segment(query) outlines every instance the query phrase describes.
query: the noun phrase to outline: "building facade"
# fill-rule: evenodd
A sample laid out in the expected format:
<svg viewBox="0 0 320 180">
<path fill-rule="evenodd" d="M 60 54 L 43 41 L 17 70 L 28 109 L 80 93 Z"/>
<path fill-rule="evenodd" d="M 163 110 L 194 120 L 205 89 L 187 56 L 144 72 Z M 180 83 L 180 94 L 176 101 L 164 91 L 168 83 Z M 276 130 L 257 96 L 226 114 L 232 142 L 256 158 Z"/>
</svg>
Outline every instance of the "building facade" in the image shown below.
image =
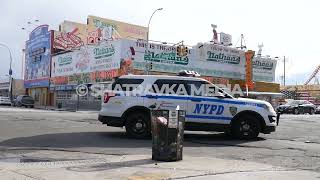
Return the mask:
<svg viewBox="0 0 320 180">
<path fill-rule="evenodd" d="M 48 25 L 41 25 L 33 30 L 30 34 L 29 38 L 26 42 L 25 51 L 25 67 L 24 86 L 27 90 L 27 94 L 34 98 L 35 102 L 35 105 L 42 106 L 48 106 L 52 105 L 53 99 L 53 95 L 49 92 L 50 72 L 50 67 L 52 47 L 51 45 L 52 39 L 52 32 L 48 30 Z"/>
<path fill-rule="evenodd" d="M 86 88 L 90 90 L 92 85 L 98 84 L 103 85 L 109 84 L 114 78 L 126 74 L 144 74 L 147 65 L 151 65 L 150 74 L 166 74 L 173 75 L 182 70 L 189 70 L 198 72 L 205 79 L 216 84 L 239 84 L 241 88 L 246 89 L 248 73 L 252 73 L 252 80 L 255 81 L 253 90 L 258 91 L 275 91 L 279 92 L 278 84 L 273 83 L 275 78 L 276 61 L 270 58 L 257 56 L 249 60 L 251 68 L 248 68 L 248 59 L 245 51 L 218 43 L 200 43 L 194 46 L 190 47 L 185 55 L 181 55 L 177 53 L 177 46 L 155 42 L 146 42 L 147 32 L 147 28 L 145 27 L 93 16 L 88 16 L 87 20 L 87 24 L 83 24 L 69 21 L 64 21 L 60 26 L 58 31 L 49 31 L 47 26 L 40 26 L 31 32 L 29 39 L 26 43 L 26 53 L 25 86 L 29 95 L 35 98 L 36 102 L 40 105 L 51 105 L 68 109 L 99 109 L 101 105 L 101 96 L 94 95 L 90 92 L 83 96 L 79 96 L 76 91 L 77 86 L 83 84 Z"/>
</svg>

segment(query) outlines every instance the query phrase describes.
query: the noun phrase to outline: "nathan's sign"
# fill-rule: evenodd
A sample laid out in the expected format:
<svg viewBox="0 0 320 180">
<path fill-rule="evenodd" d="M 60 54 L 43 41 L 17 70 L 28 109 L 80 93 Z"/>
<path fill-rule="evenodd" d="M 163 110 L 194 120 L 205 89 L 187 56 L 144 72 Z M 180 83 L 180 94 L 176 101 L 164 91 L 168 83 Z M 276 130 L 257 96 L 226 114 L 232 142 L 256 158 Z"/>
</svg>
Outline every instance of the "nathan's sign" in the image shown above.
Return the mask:
<svg viewBox="0 0 320 180">
<path fill-rule="evenodd" d="M 144 60 L 149 61 L 163 63 L 172 64 L 187 65 L 189 60 L 188 61 L 188 57 L 186 55 L 185 57 L 177 56 L 175 52 L 163 52 L 159 53 L 151 52 L 144 55 Z"/>
<path fill-rule="evenodd" d="M 52 57 L 51 72 L 51 77 L 66 76 L 70 76 L 74 74 L 84 73 L 88 73 L 102 71 L 107 71 L 116 69 L 120 68 L 120 60 L 121 58 L 119 53 L 120 47 L 120 42 L 116 41 L 110 43 L 102 43 L 98 46 L 85 46 L 78 50 L 62 54 L 57 55 Z"/>
<path fill-rule="evenodd" d="M 253 64 L 253 68 L 259 69 L 272 70 L 274 66 L 274 62 L 268 61 L 262 61 L 258 59 L 254 59 L 252 63 Z"/>
<path fill-rule="evenodd" d="M 275 80 L 275 76 L 276 62 L 277 64 L 276 60 L 269 57 L 254 57 L 253 60 L 252 64 L 253 66 L 253 80 L 255 81 L 274 82 Z"/>
<path fill-rule="evenodd" d="M 112 44 L 108 47 L 94 48 L 93 52 L 94 54 L 94 58 L 96 59 L 107 58 L 113 56 L 115 54 L 115 50 Z"/>
<path fill-rule="evenodd" d="M 234 55 L 230 55 L 222 53 L 210 52 L 212 51 L 207 51 L 207 57 L 208 55 L 207 60 L 209 61 L 213 61 L 221 63 L 235 64 L 239 64 L 240 62 L 240 56 Z"/>
</svg>

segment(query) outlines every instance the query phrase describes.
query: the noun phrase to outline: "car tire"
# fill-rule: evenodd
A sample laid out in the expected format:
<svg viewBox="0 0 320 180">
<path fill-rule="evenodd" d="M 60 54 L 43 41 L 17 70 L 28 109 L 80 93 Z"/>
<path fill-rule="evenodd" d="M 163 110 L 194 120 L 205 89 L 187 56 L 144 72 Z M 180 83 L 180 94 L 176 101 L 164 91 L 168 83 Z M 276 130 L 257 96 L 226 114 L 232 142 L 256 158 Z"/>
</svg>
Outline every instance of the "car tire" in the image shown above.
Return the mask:
<svg viewBox="0 0 320 180">
<path fill-rule="evenodd" d="M 295 108 L 294 110 L 294 114 L 297 115 L 299 114 L 299 112 L 298 108 Z"/>
<path fill-rule="evenodd" d="M 21 107 L 23 105 L 19 102 L 15 105 L 17 105 L 17 107 Z"/>
<path fill-rule="evenodd" d="M 257 117 L 250 115 L 244 115 L 234 120 L 231 127 L 231 132 L 233 137 L 239 139 L 249 140 L 258 137 L 259 133 L 260 133 L 261 127 L 260 123 Z"/>
<path fill-rule="evenodd" d="M 304 108 L 298 108 L 299 114 L 304 114 L 305 112 Z"/>
<path fill-rule="evenodd" d="M 311 115 L 315 114 L 315 111 L 312 107 L 309 112 L 310 116 Z"/>
<path fill-rule="evenodd" d="M 151 133 L 150 118 L 149 114 L 141 112 L 134 112 L 127 115 L 126 120 L 125 126 L 127 135 L 130 137 L 134 138 L 141 139 L 149 137 Z"/>
</svg>

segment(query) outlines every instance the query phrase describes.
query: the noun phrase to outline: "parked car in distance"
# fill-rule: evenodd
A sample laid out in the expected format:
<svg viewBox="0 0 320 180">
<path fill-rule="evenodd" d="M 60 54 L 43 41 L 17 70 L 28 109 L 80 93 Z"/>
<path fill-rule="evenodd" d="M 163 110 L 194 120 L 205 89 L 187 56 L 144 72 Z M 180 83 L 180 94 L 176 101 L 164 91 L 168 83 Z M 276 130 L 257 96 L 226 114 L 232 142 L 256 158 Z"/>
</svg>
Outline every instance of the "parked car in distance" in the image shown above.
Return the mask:
<svg viewBox="0 0 320 180">
<path fill-rule="evenodd" d="M 316 112 L 316 106 L 308 101 L 304 100 L 293 100 L 287 103 L 288 104 L 281 105 L 277 107 L 277 112 L 282 113 L 288 113 L 299 114 L 303 114 L 308 113 L 312 115 L 313 114 Z"/>
<path fill-rule="evenodd" d="M 29 107 L 33 108 L 34 106 L 34 99 L 31 97 L 27 95 L 19 95 L 13 102 L 13 106 L 21 107 L 22 106 Z"/>
<path fill-rule="evenodd" d="M 318 114 L 320 114 L 320 107 L 319 105 L 316 109 L 315 113 Z"/>
<path fill-rule="evenodd" d="M 11 105 L 11 101 L 9 97 L 0 96 L 0 105 Z"/>
</svg>

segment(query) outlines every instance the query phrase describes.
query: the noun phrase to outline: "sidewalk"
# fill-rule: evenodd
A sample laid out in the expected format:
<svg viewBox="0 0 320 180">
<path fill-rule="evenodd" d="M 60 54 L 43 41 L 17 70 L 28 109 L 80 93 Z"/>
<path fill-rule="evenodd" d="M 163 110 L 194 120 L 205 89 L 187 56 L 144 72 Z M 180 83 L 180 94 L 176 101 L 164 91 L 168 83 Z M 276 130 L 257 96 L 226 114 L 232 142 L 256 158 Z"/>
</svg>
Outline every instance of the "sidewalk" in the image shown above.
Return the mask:
<svg viewBox="0 0 320 180">
<path fill-rule="evenodd" d="M 320 174 L 315 172 L 277 167 L 265 164 L 251 162 L 240 160 L 229 160 L 216 158 L 198 157 L 184 157 L 183 161 L 173 162 L 158 162 L 152 161 L 150 156 L 142 155 L 127 155 L 123 156 L 115 155 L 87 155 L 84 160 L 72 160 L 48 162 L 15 163 L 5 162 L 0 162 L 0 179 L 62 179 L 66 180 L 73 179 L 118 179 L 141 180 L 176 179 L 212 179 L 235 180 L 240 179 L 251 180 L 256 179 L 279 180 L 289 180 L 298 179 L 319 180 Z"/>
</svg>

